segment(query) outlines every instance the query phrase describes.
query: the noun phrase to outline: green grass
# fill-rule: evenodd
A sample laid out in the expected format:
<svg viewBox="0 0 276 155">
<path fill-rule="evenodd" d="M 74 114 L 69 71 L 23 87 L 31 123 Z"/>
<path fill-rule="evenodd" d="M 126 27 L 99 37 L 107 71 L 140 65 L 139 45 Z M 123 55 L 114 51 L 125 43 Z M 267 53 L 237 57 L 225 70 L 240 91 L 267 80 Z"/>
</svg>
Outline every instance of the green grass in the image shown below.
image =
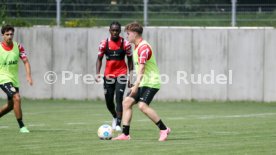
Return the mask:
<svg viewBox="0 0 276 155">
<path fill-rule="evenodd" d="M 224 154 L 239 154 L 243 155 L 248 154 L 253 155 L 274 154 L 276 151 L 276 103 L 240 102 L 191 102 L 187 101 L 179 102 L 153 102 L 152 107 L 154 107 L 166 124 L 172 128 L 172 132 L 167 142 L 158 142 L 158 128 L 151 122 L 137 108 L 137 106 L 134 107 L 134 114 L 131 129 L 132 140 L 128 141 L 117 141 L 99 140 L 96 133 L 99 126 L 105 123 L 111 123 L 111 117 L 108 112 L 103 101 L 40 100 L 23 100 L 23 107 L 25 123 L 32 132 L 29 134 L 20 134 L 13 112 L 0 119 L 0 151 L 2 155 L 16 154 L 43 154 L 47 155 L 64 154 L 118 154 L 123 155 L 132 154 L 156 154 L 173 155 L 177 154 L 181 155 L 186 154 L 190 155 L 197 154 L 223 155 Z M 5 101 L 0 99 L 1 107 Z"/>
</svg>

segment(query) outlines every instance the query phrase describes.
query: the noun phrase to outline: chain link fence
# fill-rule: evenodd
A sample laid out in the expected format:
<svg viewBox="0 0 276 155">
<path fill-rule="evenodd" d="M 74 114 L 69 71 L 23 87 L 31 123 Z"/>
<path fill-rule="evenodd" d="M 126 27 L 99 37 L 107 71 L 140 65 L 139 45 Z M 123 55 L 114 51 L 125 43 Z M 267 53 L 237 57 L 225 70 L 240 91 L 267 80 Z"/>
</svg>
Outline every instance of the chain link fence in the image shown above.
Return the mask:
<svg viewBox="0 0 276 155">
<path fill-rule="evenodd" d="M 181 4 L 153 4 L 149 1 L 147 10 L 148 22 L 147 20 L 148 26 L 231 26 L 231 8 L 232 6 L 230 0 L 228 4 L 189 4 L 185 3 Z M 129 2 L 125 4 L 104 3 L 102 4 L 90 2 L 88 3 L 69 3 L 64 0 L 60 3 L 61 15 L 61 26 L 68 27 L 80 27 L 103 26 L 109 25 L 110 21 L 117 20 L 124 24 L 134 21 L 138 21 L 144 24 L 144 5 L 142 0 L 140 4 L 133 4 Z M 42 3 L 38 1 L 37 3 L 25 2 L 21 2 L 11 0 L 7 1 L 0 1 L 1 10 L 0 15 L 1 24 L 10 23 L 17 26 L 48 25 L 52 25 L 53 26 L 57 24 L 56 17 L 56 12 L 57 8 L 55 0 L 53 0 L 48 3 Z M 276 2 L 272 2 L 265 4 L 240 4 L 238 0 L 237 5 L 236 22 L 238 26 L 276 26 Z"/>
</svg>

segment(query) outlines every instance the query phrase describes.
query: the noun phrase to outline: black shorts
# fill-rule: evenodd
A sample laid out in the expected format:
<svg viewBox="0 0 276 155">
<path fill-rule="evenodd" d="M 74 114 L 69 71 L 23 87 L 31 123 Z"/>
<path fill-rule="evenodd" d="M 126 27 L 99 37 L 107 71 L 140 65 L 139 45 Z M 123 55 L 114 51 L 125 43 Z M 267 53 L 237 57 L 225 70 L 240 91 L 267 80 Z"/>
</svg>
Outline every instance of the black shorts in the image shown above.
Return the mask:
<svg viewBox="0 0 276 155">
<path fill-rule="evenodd" d="M 19 88 L 18 87 L 14 87 L 12 83 L 10 81 L 9 83 L 1 84 L 0 85 L 1 88 L 7 95 L 8 100 L 12 100 L 13 96 L 14 95 L 19 92 Z"/>
<path fill-rule="evenodd" d="M 104 89 L 105 99 L 107 104 L 112 104 L 114 99 L 113 100 L 115 94 L 116 97 L 115 97 L 117 105 L 119 105 L 119 110 L 122 104 L 124 94 L 127 81 L 126 76 L 120 76 L 115 78 L 111 78 L 107 79 L 108 78 L 104 77 Z M 121 111 L 120 109 L 119 111 Z"/>
<path fill-rule="evenodd" d="M 155 95 L 158 91 L 160 89 L 155 88 L 145 87 L 139 87 L 136 96 L 132 96 L 132 98 L 134 98 L 136 103 L 137 103 L 141 101 L 141 102 L 145 102 L 148 106 L 150 104 L 153 99 Z M 129 94 L 130 96 L 130 92 L 126 95 L 130 97 Z"/>
</svg>

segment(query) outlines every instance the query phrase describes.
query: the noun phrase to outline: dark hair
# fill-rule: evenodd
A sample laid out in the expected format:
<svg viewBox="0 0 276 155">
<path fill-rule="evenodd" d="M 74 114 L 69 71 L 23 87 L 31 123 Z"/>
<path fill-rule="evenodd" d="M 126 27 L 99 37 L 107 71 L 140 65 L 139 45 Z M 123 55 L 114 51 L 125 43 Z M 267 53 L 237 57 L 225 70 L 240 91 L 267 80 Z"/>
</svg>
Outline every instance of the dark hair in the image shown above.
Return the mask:
<svg viewBox="0 0 276 155">
<path fill-rule="evenodd" d="M 120 28 L 118 29 L 121 29 L 121 24 L 117 21 L 113 21 L 110 25 L 110 29 L 112 26 L 112 25 L 116 25 Z"/>
<path fill-rule="evenodd" d="M 127 26 L 126 24 L 125 31 L 131 31 L 136 32 L 140 35 L 142 35 L 143 31 L 143 29 L 142 25 L 137 22 L 131 22 L 133 23 L 129 23 Z"/>
<path fill-rule="evenodd" d="M 11 30 L 13 33 L 14 31 L 14 27 L 10 25 L 4 25 L 3 27 L 2 25 L 1 32 L 3 35 L 6 31 L 7 32 Z"/>
</svg>

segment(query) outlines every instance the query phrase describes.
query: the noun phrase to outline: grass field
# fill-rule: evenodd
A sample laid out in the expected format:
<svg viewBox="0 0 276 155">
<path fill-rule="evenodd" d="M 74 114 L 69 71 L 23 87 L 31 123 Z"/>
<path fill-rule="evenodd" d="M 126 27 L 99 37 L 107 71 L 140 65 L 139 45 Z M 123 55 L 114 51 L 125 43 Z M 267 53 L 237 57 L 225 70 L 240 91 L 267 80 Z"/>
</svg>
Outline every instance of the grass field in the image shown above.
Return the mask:
<svg viewBox="0 0 276 155">
<path fill-rule="evenodd" d="M 167 125 L 172 128 L 172 132 L 167 142 L 158 142 L 159 133 L 157 127 L 151 122 L 135 107 L 131 131 L 132 140 L 128 141 L 119 141 L 99 140 L 97 136 L 97 128 L 102 124 L 107 123 L 111 124 L 111 117 L 107 111 L 103 101 L 79 101 L 57 100 L 23 100 L 23 107 L 25 123 L 32 132 L 29 134 L 20 134 L 13 112 L 0 119 L 0 155 L 21 154 L 43 154 L 47 155 L 62 154 L 89 154 L 93 155 L 106 154 L 119 154 L 123 155 L 144 154 L 154 155 L 152 154 L 165 155 L 186 154 L 190 155 L 197 154 L 223 155 L 224 154 L 258 155 L 262 154 L 275 154 L 276 150 L 276 103 L 240 102 L 190 102 L 186 101 L 180 102 L 153 102 L 152 106 L 154 107 Z M 0 106 L 4 104 L 5 100 L 0 100 Z"/>
</svg>

